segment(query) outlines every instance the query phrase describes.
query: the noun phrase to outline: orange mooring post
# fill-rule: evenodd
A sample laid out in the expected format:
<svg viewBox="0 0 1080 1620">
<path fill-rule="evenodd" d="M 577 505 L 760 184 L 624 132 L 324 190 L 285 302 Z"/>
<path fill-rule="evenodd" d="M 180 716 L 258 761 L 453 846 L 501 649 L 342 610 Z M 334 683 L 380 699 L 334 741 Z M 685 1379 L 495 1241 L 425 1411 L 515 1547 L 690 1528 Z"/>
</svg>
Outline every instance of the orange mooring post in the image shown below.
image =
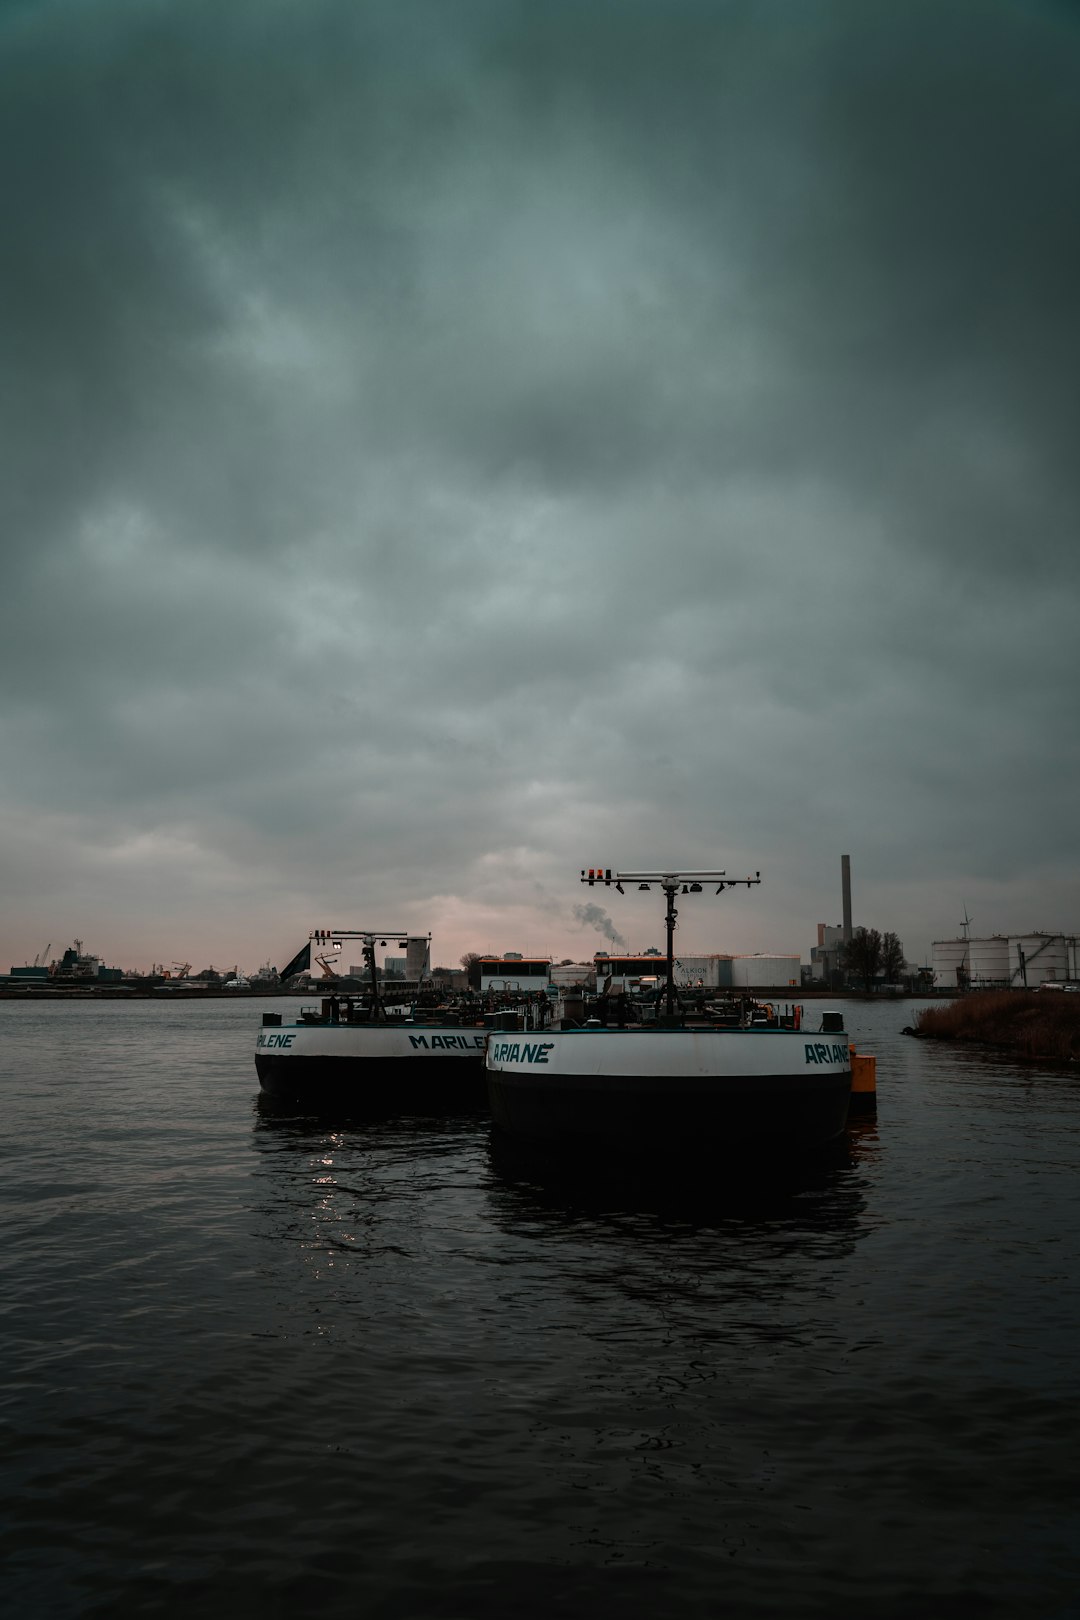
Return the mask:
<svg viewBox="0 0 1080 1620">
<path fill-rule="evenodd" d="M 849 1049 L 852 1078 L 852 1089 L 849 1107 L 850 1114 L 863 1114 L 876 1112 L 876 1056 L 858 1054 L 853 1044 Z"/>
</svg>

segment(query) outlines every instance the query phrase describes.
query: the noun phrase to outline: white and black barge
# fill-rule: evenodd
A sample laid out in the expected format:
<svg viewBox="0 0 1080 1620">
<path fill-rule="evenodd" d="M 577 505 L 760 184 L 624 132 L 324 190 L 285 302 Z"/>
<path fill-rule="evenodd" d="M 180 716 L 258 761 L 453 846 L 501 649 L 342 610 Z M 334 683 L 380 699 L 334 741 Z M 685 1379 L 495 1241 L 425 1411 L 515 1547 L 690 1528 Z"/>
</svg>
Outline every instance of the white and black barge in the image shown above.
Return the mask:
<svg viewBox="0 0 1080 1620">
<path fill-rule="evenodd" d="M 487 1056 L 488 1095 L 494 1123 L 510 1136 L 536 1144 L 599 1149 L 662 1151 L 726 1158 L 756 1146 L 785 1156 L 821 1146 L 840 1135 L 846 1126 L 851 1092 L 851 1060 L 848 1039 L 842 1028 L 816 1032 L 764 1024 L 737 1028 L 678 1020 L 667 1027 L 581 1028 L 490 1035 Z"/>
<path fill-rule="evenodd" d="M 310 938 L 337 949 L 344 938 L 360 939 L 369 983 L 359 992 L 324 993 L 318 1007 L 302 1007 L 294 1020 L 273 1012 L 265 1013 L 256 1041 L 255 1066 L 262 1092 L 273 1100 L 303 1106 L 341 1105 L 361 1111 L 484 1104 L 484 1026 L 464 1021 L 468 1015 L 453 1009 L 434 1010 L 389 1003 L 375 967 L 376 932 L 353 930 L 320 930 Z"/>
<path fill-rule="evenodd" d="M 675 896 L 760 882 L 760 876 L 730 881 L 722 872 L 614 873 L 594 868 L 582 881 L 646 888 L 656 884 L 667 897 L 666 985 L 649 1021 L 635 1022 L 639 1010 L 622 1007 L 614 1024 L 606 1015 L 578 1020 L 562 1018 L 549 1030 L 491 1034 L 486 1056 L 488 1098 L 494 1122 L 507 1139 L 564 1152 L 583 1148 L 616 1160 L 630 1153 L 720 1162 L 788 1158 L 823 1146 L 844 1133 L 852 1091 L 852 1054 L 839 1012 L 824 1013 L 817 1032 L 804 1027 L 800 1010 L 751 1005 L 692 1014 L 682 1008 L 675 990 L 673 938 L 677 916 Z"/>
</svg>

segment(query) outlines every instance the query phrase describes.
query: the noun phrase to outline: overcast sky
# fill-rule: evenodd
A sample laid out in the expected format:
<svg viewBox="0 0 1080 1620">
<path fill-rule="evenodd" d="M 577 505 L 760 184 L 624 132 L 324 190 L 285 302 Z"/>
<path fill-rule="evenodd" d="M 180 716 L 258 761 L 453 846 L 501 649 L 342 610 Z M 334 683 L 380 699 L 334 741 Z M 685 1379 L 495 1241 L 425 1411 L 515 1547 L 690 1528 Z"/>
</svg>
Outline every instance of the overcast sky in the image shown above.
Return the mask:
<svg viewBox="0 0 1080 1620">
<path fill-rule="evenodd" d="M 475 949 L 590 956 L 607 935 L 574 909 L 597 899 L 628 946 L 663 945 L 659 896 L 590 895 L 577 881 L 581 866 L 760 869 L 762 887 L 685 902 L 681 949 L 809 951 L 817 923 L 840 920 L 840 854 L 851 853 L 856 922 L 897 931 L 916 962 L 971 913 L 973 933 L 1080 928 L 1078 661 L 1080 426 L 1080 22 L 1075 7 L 1049 0 L 869 4 L 859 0 L 7 0 L 0 8 L 2 603 L 0 969 L 80 939 L 114 965 L 283 963 L 317 925 L 430 930 L 436 963 Z"/>
</svg>

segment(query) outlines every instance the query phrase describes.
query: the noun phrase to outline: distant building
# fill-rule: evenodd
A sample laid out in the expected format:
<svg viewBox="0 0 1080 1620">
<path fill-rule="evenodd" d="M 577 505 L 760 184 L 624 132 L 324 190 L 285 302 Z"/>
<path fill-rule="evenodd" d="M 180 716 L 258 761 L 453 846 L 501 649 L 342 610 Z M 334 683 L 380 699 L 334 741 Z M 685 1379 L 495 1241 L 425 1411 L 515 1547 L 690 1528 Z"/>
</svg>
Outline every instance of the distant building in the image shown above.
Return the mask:
<svg viewBox="0 0 1080 1620">
<path fill-rule="evenodd" d="M 809 978 L 811 982 L 829 983 L 836 972 L 840 971 L 840 959 L 844 941 L 844 932 L 843 925 L 827 925 L 819 923 L 817 927 L 817 945 L 811 948 Z"/>
<path fill-rule="evenodd" d="M 466 991 L 469 987 L 469 977 L 466 970 L 441 966 L 437 966 L 431 969 L 430 977 L 436 988 L 441 991 Z"/>
<path fill-rule="evenodd" d="M 666 981 L 666 960 L 659 953 L 651 952 L 635 955 L 600 952 L 595 954 L 593 966 L 597 991 L 606 989 L 616 993 L 623 991 L 633 993 Z M 676 965 L 676 982 L 684 984 L 689 982 L 681 970 L 681 964 Z"/>
<path fill-rule="evenodd" d="M 556 990 L 564 990 L 576 988 L 591 988 L 595 983 L 594 962 L 570 962 L 566 963 L 552 964 L 550 975 L 551 987 Z"/>
<path fill-rule="evenodd" d="M 675 983 L 681 987 L 711 990 L 772 989 L 797 987 L 801 979 L 801 958 L 797 955 L 760 953 L 735 955 L 715 953 L 704 955 L 679 954 L 674 963 Z M 610 989 L 633 991 L 666 981 L 666 960 L 656 952 L 639 955 L 617 955 L 600 952 L 594 960 L 598 988 L 610 977 Z"/>
<path fill-rule="evenodd" d="M 426 936 L 410 936 L 407 941 L 405 965 L 405 978 L 409 981 L 419 982 L 429 977 L 431 972 L 430 951 L 430 938 Z"/>
<path fill-rule="evenodd" d="M 801 955 L 754 953 L 733 956 L 727 959 L 730 964 L 730 984 L 732 988 L 794 988 L 801 983 Z"/>
<path fill-rule="evenodd" d="M 536 958 L 527 958 L 515 953 L 507 953 L 501 957 L 487 956 L 479 958 L 480 992 L 509 990 L 522 991 L 546 991 L 550 987 L 552 961 L 550 957 Z"/>
</svg>

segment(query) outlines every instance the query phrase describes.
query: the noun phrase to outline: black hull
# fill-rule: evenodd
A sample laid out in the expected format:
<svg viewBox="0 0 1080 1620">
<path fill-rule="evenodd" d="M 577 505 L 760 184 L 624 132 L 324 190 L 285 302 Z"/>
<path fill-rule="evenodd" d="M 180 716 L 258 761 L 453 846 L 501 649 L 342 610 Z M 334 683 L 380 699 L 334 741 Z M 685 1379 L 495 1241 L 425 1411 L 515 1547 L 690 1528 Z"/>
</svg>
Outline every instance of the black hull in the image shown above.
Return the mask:
<svg viewBox="0 0 1080 1620">
<path fill-rule="evenodd" d="M 786 1157 L 817 1149 L 841 1136 L 847 1124 L 851 1075 L 667 1078 L 659 1084 L 655 1076 L 543 1076 L 488 1070 L 488 1099 L 495 1125 L 510 1138 L 538 1146 L 587 1151 L 611 1149 L 621 1154 L 670 1155 L 711 1159 L 729 1158 L 753 1147 Z"/>
<path fill-rule="evenodd" d="M 477 1107 L 485 1102 L 483 1054 L 458 1058 L 448 1057 L 432 1061 L 414 1057 L 361 1059 L 355 1057 L 301 1056 L 259 1052 L 254 1060 L 262 1094 L 276 1102 L 310 1106 L 346 1106 L 359 1112 L 385 1112 L 399 1109 Z"/>
</svg>

